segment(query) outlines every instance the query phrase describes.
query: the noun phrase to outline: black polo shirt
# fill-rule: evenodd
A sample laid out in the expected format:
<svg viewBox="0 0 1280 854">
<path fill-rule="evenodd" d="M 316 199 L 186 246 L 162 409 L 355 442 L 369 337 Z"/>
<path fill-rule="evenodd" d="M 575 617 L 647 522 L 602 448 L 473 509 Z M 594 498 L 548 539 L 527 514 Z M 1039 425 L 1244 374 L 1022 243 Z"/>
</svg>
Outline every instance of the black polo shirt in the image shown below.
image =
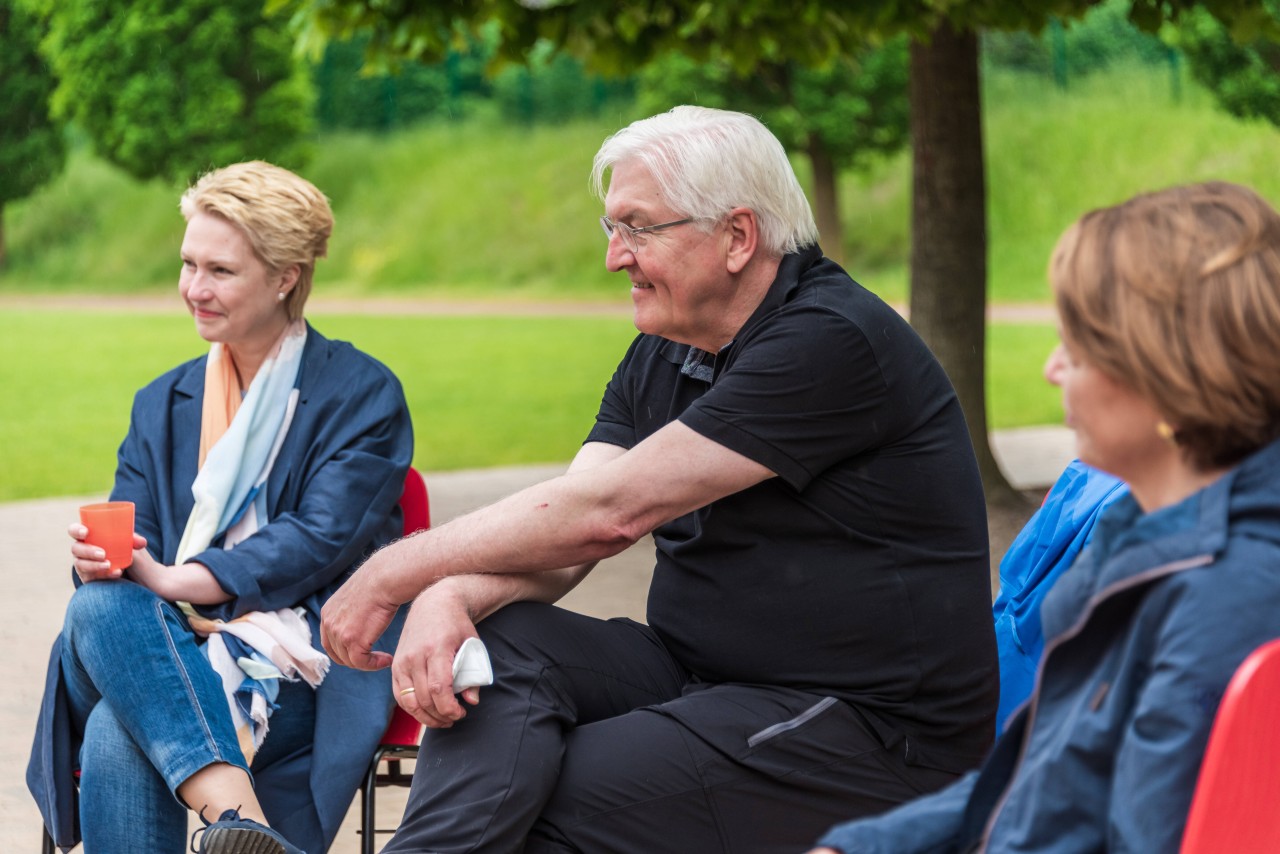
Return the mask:
<svg viewBox="0 0 1280 854">
<path fill-rule="evenodd" d="M 971 767 L 990 745 L 998 682 L 992 625 L 985 502 L 967 428 L 949 379 L 919 337 L 900 315 L 813 248 L 784 258 L 770 291 L 731 345 L 715 355 L 645 334 L 636 338 L 609 384 L 589 440 L 630 448 L 673 420 L 767 467 L 779 476 L 713 503 L 656 529 L 657 562 L 648 600 L 648 621 L 678 660 L 705 681 L 783 685 L 833 695 L 856 704 L 888 741 L 905 735 L 911 760 L 950 770 Z"/>
</svg>

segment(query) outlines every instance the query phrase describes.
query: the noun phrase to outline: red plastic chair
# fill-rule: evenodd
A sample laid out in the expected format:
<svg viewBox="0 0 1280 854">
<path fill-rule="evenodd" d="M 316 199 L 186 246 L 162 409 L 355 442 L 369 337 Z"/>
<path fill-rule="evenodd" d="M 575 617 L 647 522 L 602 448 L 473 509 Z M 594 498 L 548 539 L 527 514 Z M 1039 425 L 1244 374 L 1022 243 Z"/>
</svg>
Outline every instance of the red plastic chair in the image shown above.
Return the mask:
<svg viewBox="0 0 1280 854">
<path fill-rule="evenodd" d="M 1264 644 L 1248 656 L 1235 673 L 1219 707 L 1204 758 L 1182 842 L 1181 854 L 1247 854 L 1280 852 L 1280 639 Z"/>
<path fill-rule="evenodd" d="M 376 829 L 375 822 L 376 788 L 387 786 L 409 787 L 412 780 L 412 772 L 402 770 L 401 761 L 416 760 L 423 725 L 396 705 L 387 729 L 374 753 L 361 788 L 361 854 L 375 854 L 375 837 L 377 833 L 389 833 L 394 831 Z M 404 535 L 430 528 L 429 499 L 425 483 L 420 473 L 412 468 L 408 472 L 400 503 L 404 521 Z M 380 769 L 384 760 L 387 764 L 386 771 Z"/>
</svg>

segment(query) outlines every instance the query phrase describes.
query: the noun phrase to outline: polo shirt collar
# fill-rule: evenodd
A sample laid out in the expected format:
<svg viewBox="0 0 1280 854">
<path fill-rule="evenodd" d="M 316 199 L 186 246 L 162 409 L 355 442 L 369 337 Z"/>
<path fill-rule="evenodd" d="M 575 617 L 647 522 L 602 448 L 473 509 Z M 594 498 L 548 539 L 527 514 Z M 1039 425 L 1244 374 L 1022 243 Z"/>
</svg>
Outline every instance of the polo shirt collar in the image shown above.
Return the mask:
<svg viewBox="0 0 1280 854">
<path fill-rule="evenodd" d="M 728 350 L 741 334 L 742 330 L 747 329 L 789 301 L 792 292 L 799 287 L 802 274 L 822 259 L 823 255 L 819 245 L 813 244 L 795 253 L 789 253 L 782 258 L 774 280 L 763 299 L 732 341 L 722 349 Z M 714 355 L 691 345 L 666 340 L 660 350 L 661 356 L 669 362 L 681 366 L 681 373 L 710 385 L 714 377 Z"/>
<path fill-rule="evenodd" d="M 821 261 L 823 257 L 822 249 L 815 243 L 796 252 L 785 255 L 780 262 L 775 278 L 764 298 L 743 326 L 743 330 L 748 329 L 763 318 L 789 301 L 793 292 L 799 287 L 802 275 L 810 268 Z"/>
</svg>

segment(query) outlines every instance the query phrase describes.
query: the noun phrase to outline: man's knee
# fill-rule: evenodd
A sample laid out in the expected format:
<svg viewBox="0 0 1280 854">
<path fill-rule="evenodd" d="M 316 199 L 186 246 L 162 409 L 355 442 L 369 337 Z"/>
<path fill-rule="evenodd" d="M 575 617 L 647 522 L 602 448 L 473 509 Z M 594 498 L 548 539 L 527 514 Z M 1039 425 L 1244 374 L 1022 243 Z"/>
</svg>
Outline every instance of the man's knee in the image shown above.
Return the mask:
<svg viewBox="0 0 1280 854">
<path fill-rule="evenodd" d="M 477 632 L 488 647 L 504 643 L 518 644 L 520 640 L 543 630 L 555 609 L 553 606 L 542 603 L 525 601 L 510 604 L 498 610 L 477 624 Z"/>
<path fill-rule="evenodd" d="M 526 839 L 522 854 L 574 854 L 582 850 L 575 846 L 553 826 L 540 818 L 534 825 Z"/>
<path fill-rule="evenodd" d="M 520 667 L 527 666 L 538 668 L 559 664 L 567 657 L 573 657 L 583 647 L 593 647 L 590 623 L 599 621 L 544 603 L 524 601 L 507 605 L 477 624 L 477 630 L 490 655 Z M 499 662 L 494 661 L 495 668 L 500 667 Z"/>
</svg>

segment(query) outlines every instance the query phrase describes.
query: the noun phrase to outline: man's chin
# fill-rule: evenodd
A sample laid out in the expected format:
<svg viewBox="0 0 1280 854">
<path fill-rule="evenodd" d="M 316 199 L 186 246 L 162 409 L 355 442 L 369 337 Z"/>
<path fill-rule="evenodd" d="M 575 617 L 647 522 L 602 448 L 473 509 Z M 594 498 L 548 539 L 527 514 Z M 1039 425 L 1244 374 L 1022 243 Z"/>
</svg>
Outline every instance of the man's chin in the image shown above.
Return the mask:
<svg viewBox="0 0 1280 854">
<path fill-rule="evenodd" d="M 657 323 L 650 313 L 643 310 L 638 305 L 633 313 L 633 323 L 637 330 L 644 334 L 661 336 L 662 332 L 661 324 Z"/>
</svg>

